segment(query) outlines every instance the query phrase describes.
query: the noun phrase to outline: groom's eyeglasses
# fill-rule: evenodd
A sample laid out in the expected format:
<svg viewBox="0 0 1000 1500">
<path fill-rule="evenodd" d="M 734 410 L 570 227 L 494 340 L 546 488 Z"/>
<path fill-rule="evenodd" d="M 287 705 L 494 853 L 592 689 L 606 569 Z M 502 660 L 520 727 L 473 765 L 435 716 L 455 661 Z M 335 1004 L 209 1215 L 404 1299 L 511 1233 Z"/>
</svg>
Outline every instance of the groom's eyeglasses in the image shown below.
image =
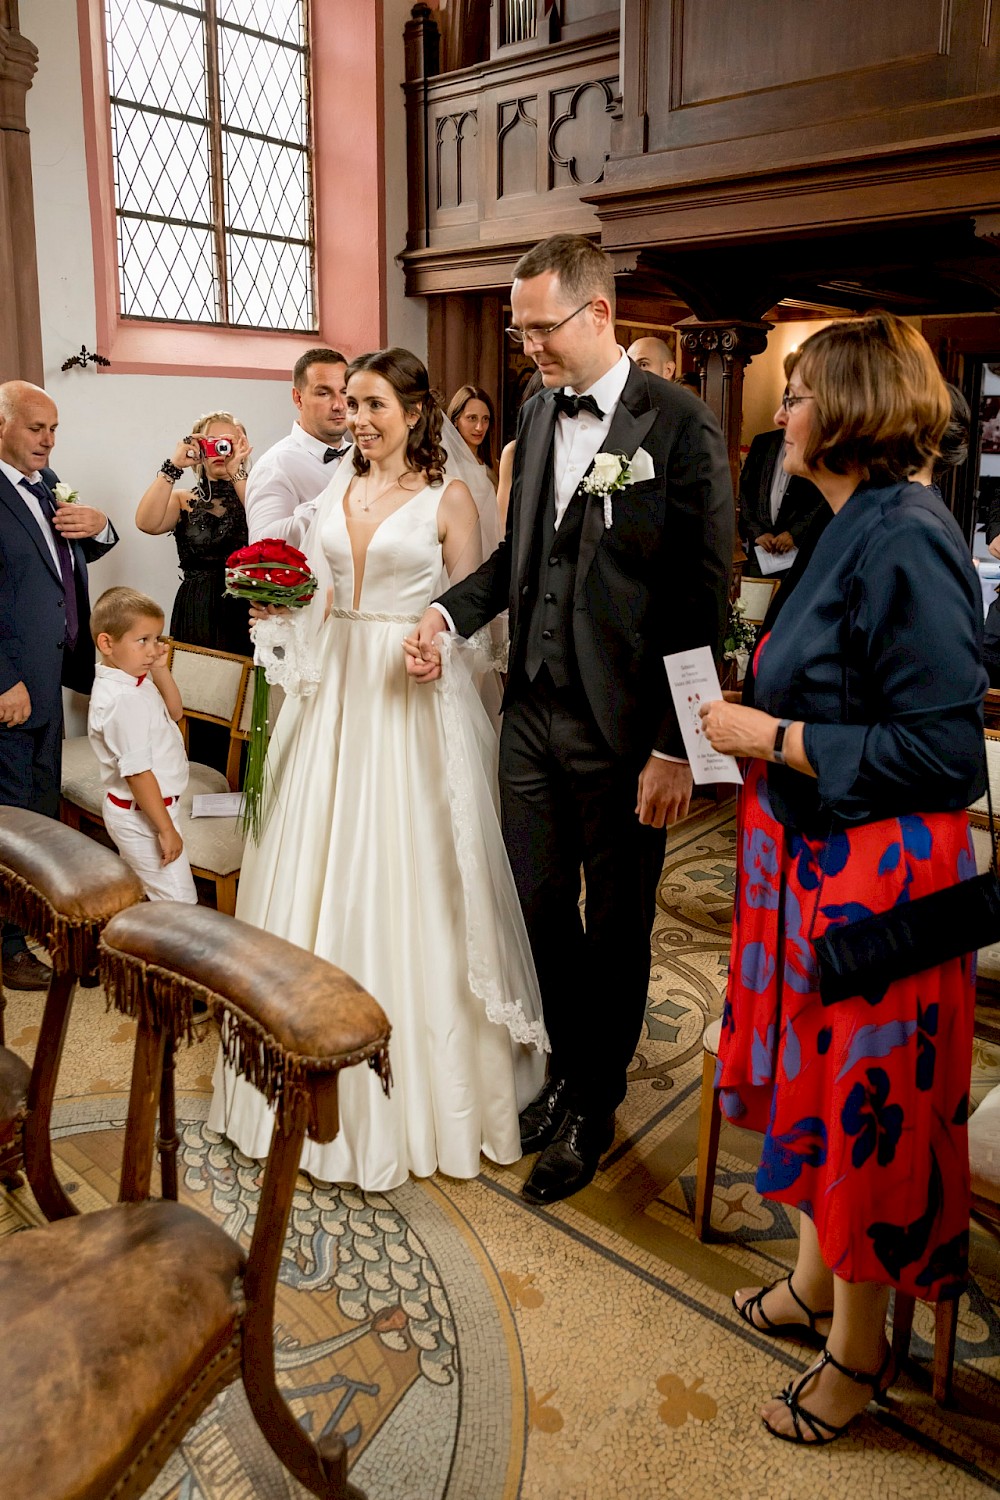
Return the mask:
<svg viewBox="0 0 1000 1500">
<path fill-rule="evenodd" d="M 507 335 L 514 344 L 521 346 L 527 341 L 537 344 L 543 343 L 556 331 L 586 308 L 591 305 L 593 298 L 589 300 L 558 322 L 547 326 L 523 329 L 512 326 L 507 328 Z"/>
</svg>

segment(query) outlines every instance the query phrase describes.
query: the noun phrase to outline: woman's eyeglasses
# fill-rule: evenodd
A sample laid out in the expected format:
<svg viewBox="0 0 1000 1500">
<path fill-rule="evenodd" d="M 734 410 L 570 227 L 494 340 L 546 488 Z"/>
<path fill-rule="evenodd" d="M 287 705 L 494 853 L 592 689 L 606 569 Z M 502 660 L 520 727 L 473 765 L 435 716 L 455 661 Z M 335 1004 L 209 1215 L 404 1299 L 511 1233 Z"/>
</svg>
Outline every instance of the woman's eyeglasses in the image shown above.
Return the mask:
<svg viewBox="0 0 1000 1500">
<path fill-rule="evenodd" d="M 547 326 L 522 329 L 513 326 L 506 328 L 507 335 L 513 343 L 520 346 L 529 340 L 536 344 L 543 343 L 556 331 L 590 305 L 593 298 L 589 300 L 558 322 Z"/>
<path fill-rule="evenodd" d="M 797 394 L 792 393 L 786 388 L 781 399 L 781 406 L 787 413 L 793 410 L 799 403 L 815 398 L 811 395 Z"/>
</svg>

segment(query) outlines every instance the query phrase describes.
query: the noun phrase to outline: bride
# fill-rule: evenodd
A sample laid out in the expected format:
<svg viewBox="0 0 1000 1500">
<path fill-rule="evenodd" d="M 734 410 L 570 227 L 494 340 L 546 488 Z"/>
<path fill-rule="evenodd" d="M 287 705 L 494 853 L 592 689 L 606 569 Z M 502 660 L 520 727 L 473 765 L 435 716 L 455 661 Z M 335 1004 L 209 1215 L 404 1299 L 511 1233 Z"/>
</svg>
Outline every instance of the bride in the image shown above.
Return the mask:
<svg viewBox="0 0 1000 1500">
<path fill-rule="evenodd" d="M 481 1152 L 502 1165 L 520 1157 L 518 1109 L 535 1096 L 543 1080 L 547 1039 L 526 935 L 499 827 L 496 786 L 497 735 L 475 686 L 486 664 L 470 643 L 444 641 L 451 667 L 431 693 L 407 677 L 400 641 L 442 589 L 476 568 L 496 543 L 496 496 L 478 477 L 430 392 L 426 369 L 411 352 L 396 347 L 357 358 L 347 370 L 348 417 L 356 445 L 322 496 L 302 544 L 319 584 L 313 602 L 279 629 L 297 630 L 320 667 L 290 685 L 268 752 L 270 801 L 259 846 L 247 845 L 236 915 L 330 959 L 372 993 L 391 1018 L 393 1089 L 388 1101 L 369 1069 L 347 1069 L 340 1077 L 340 1133 L 328 1146 L 306 1142 L 301 1168 L 319 1178 L 382 1192 L 438 1170 L 461 1179 L 478 1175 Z M 219 1059 L 209 1123 L 253 1159 L 267 1156 L 273 1118 L 262 1097 Z"/>
</svg>

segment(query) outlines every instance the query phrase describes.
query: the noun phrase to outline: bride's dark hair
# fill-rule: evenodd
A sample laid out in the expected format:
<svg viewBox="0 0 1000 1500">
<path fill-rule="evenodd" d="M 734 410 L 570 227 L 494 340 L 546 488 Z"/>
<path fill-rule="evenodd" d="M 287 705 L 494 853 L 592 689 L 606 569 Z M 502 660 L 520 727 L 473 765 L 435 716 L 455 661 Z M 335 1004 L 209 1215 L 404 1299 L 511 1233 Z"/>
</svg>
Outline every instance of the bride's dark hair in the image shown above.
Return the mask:
<svg viewBox="0 0 1000 1500">
<path fill-rule="evenodd" d="M 383 377 L 391 384 L 408 418 L 416 411 L 417 418 L 408 435 L 405 455 L 407 464 L 412 470 L 425 472 L 429 485 L 442 484 L 446 462 L 446 453 L 441 443 L 442 412 L 435 393 L 430 390 L 427 369 L 412 352 L 400 347 L 392 347 L 362 355 L 353 360 L 346 371 L 345 384 L 358 372 L 370 372 Z M 355 443 L 352 460 L 357 474 L 362 475 L 368 472 L 370 466 Z"/>
</svg>

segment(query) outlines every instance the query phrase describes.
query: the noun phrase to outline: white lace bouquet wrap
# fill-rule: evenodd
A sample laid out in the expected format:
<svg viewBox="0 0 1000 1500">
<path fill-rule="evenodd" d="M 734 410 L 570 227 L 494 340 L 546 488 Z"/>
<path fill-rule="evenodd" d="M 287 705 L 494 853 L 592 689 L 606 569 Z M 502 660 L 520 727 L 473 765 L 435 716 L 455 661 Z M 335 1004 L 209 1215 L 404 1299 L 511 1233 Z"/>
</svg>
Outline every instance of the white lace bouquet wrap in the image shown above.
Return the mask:
<svg viewBox="0 0 1000 1500">
<path fill-rule="evenodd" d="M 267 684 L 280 686 L 290 696 L 309 697 L 315 693 L 321 676 L 320 663 L 312 644 L 312 635 L 303 616 L 297 613 L 287 616 L 276 616 L 257 621 L 250 627 L 254 646 L 254 665 L 263 670 Z"/>
</svg>

